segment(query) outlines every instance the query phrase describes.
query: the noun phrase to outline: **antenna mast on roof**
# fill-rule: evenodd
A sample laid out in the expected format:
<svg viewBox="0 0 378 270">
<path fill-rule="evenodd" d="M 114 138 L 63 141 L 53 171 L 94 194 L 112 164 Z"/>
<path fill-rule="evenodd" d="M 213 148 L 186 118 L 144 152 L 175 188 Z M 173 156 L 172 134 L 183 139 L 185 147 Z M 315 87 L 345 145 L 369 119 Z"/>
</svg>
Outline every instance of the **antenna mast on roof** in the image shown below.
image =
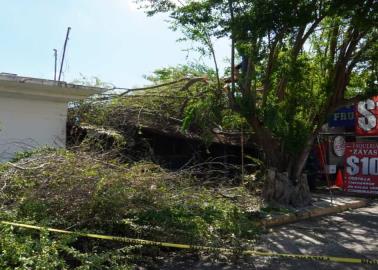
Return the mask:
<svg viewBox="0 0 378 270">
<path fill-rule="evenodd" d="M 65 57 L 66 48 L 69 37 L 69 32 L 70 34 L 71 27 L 68 27 L 67 30 L 67 32 L 64 44 L 63 53 L 61 61 L 60 70 L 58 80 L 59 82 L 61 79 L 61 77 L 63 66 L 64 61 Z"/>
<path fill-rule="evenodd" d="M 54 53 L 54 81 L 56 81 L 57 69 L 57 49 L 53 49 Z"/>
</svg>

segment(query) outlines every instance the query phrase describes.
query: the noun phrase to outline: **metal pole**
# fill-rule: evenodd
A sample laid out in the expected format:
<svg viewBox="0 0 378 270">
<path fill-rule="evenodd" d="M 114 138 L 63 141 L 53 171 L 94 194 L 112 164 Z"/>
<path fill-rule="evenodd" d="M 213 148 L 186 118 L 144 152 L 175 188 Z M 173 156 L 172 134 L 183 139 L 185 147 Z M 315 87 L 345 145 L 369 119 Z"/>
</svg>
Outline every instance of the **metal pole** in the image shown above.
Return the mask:
<svg viewBox="0 0 378 270">
<path fill-rule="evenodd" d="M 57 49 L 53 49 L 54 51 L 54 81 L 56 81 L 57 69 Z"/>
<path fill-rule="evenodd" d="M 241 124 L 241 138 L 240 136 L 241 144 L 241 179 L 242 177 L 241 181 L 243 186 L 244 184 L 245 173 L 244 170 L 244 138 L 243 127 Z"/>
<path fill-rule="evenodd" d="M 323 171 L 325 174 L 326 179 L 330 194 L 331 204 L 332 206 L 333 204 L 333 193 L 331 187 L 331 183 L 329 179 L 328 175 L 325 169 L 326 163 L 325 156 L 325 152 L 321 144 L 320 143 L 319 134 L 317 134 L 317 139 L 319 147 L 320 147 L 320 151 L 321 161 L 323 164 Z"/>
<path fill-rule="evenodd" d="M 64 61 L 65 57 L 66 48 L 69 37 L 69 32 L 70 34 L 71 27 L 68 27 L 67 30 L 67 32 L 64 44 L 63 53 L 61 61 L 60 70 L 58 80 L 59 82 L 61 79 L 61 77 L 63 66 Z"/>
</svg>

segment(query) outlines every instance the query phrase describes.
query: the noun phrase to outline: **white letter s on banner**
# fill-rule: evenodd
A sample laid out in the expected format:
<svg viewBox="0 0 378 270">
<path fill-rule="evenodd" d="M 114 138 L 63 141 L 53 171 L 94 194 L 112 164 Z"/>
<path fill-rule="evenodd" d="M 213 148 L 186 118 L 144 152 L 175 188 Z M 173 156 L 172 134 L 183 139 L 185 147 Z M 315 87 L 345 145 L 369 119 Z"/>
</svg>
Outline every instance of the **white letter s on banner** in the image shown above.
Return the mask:
<svg viewBox="0 0 378 270">
<path fill-rule="evenodd" d="M 351 156 L 346 159 L 347 166 L 347 173 L 350 175 L 355 175 L 359 173 L 359 166 L 357 165 L 359 162 L 359 158 L 355 156 Z"/>
<path fill-rule="evenodd" d="M 363 101 L 359 102 L 357 107 L 358 111 L 362 116 L 358 118 L 358 123 L 359 127 L 365 131 L 369 131 L 376 127 L 377 121 L 376 116 L 371 112 L 369 110 L 375 109 L 375 102 L 370 99 L 365 100 L 367 101 Z"/>
</svg>

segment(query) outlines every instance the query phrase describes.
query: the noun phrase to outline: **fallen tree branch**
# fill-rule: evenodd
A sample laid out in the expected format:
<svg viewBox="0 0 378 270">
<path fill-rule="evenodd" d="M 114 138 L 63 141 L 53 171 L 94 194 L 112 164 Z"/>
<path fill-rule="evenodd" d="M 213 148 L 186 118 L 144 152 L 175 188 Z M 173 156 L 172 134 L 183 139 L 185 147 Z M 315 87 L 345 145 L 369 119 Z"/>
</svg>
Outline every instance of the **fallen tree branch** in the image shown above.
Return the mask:
<svg viewBox="0 0 378 270">
<path fill-rule="evenodd" d="M 156 85 L 146 87 L 138 88 L 124 88 L 114 87 L 107 90 L 124 90 L 126 91 L 118 95 L 121 96 L 123 96 L 131 92 L 141 91 L 154 89 L 162 87 L 176 84 L 184 81 L 188 81 L 182 88 L 181 90 L 185 90 L 189 88 L 190 86 L 199 81 L 207 81 L 207 78 L 205 77 L 196 77 L 190 78 L 186 77 L 174 81 Z"/>
<path fill-rule="evenodd" d="M 23 167 L 10 162 L 8 162 L 6 163 L 17 169 L 24 170 L 35 170 L 40 169 L 47 165 L 49 163 L 45 163 L 35 167 Z"/>
<path fill-rule="evenodd" d="M 7 183 L 4 179 L 4 183 L 1 189 L 0 188 L 0 192 L 3 192 L 7 186 Z"/>
</svg>

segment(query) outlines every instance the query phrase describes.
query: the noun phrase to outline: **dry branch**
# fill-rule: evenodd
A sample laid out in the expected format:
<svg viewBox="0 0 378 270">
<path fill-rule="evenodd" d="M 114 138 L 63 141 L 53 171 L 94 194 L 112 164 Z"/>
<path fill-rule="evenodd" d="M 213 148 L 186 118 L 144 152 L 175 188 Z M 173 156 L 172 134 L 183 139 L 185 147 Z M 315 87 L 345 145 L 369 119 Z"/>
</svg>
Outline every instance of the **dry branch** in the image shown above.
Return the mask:
<svg viewBox="0 0 378 270">
<path fill-rule="evenodd" d="M 124 88 L 114 87 L 108 90 L 124 90 L 126 91 L 118 95 L 120 96 L 124 96 L 131 92 L 141 91 L 155 89 L 163 87 L 172 85 L 186 81 L 188 81 L 184 86 L 182 89 L 182 90 L 186 90 L 192 85 L 197 82 L 202 81 L 207 81 L 207 78 L 205 77 L 197 77 L 189 78 L 185 77 L 187 78 L 182 78 L 174 81 L 156 85 L 146 87 L 138 88 Z"/>
</svg>

